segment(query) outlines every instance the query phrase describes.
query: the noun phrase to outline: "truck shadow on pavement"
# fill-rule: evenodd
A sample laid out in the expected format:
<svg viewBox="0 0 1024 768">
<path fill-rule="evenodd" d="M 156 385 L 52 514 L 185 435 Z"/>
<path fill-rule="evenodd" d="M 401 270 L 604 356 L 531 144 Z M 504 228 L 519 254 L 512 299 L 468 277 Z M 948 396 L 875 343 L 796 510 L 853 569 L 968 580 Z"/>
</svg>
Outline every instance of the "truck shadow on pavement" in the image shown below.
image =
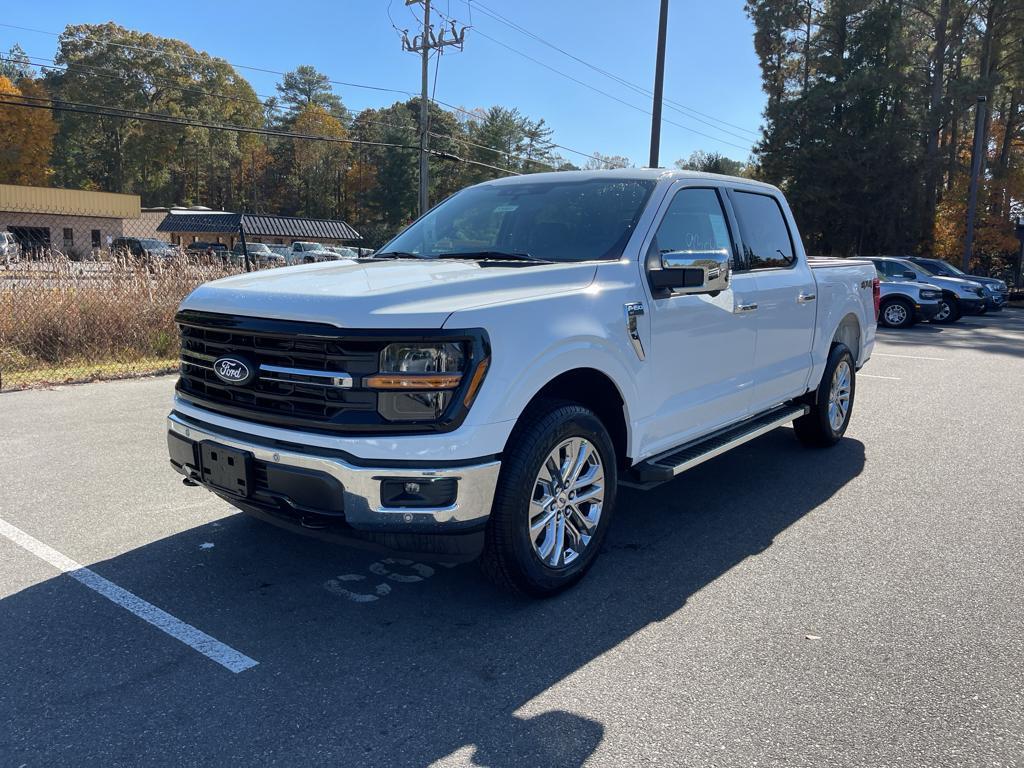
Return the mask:
<svg viewBox="0 0 1024 768">
<path fill-rule="evenodd" d="M 420 579 L 388 579 L 400 566 L 381 567 L 379 557 L 297 537 L 237 514 L 89 566 L 105 577 L 259 661 L 259 666 L 234 675 L 62 575 L 0 600 L 0 654 L 4 678 L 0 693 L 0 762 L 7 764 L 248 764 L 418 766 L 455 759 L 490 766 L 580 766 L 597 748 L 609 727 L 622 727 L 623 714 L 612 724 L 546 705 L 544 692 L 564 681 L 585 710 L 589 690 L 566 679 L 646 627 L 674 616 L 691 596 L 737 565 L 771 547 L 777 535 L 820 506 L 863 471 L 864 444 L 849 438 L 827 452 L 802 449 L 788 429 L 779 429 L 648 493 L 623 489 L 605 550 L 588 577 L 575 588 L 550 600 L 530 601 L 500 594 L 483 581 L 473 566 L 420 568 Z M 359 602 L 343 597 L 330 584 L 376 585 L 375 578 L 389 585 L 379 600 Z"/>
</svg>

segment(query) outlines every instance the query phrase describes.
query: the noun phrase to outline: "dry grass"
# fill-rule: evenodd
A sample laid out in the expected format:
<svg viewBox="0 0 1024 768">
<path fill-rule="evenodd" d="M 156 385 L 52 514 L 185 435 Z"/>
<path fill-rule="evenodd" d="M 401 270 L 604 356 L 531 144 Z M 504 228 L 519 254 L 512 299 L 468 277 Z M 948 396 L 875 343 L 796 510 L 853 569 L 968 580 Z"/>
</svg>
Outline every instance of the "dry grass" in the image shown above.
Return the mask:
<svg viewBox="0 0 1024 768">
<path fill-rule="evenodd" d="M 137 264 L 85 264 L 59 259 L 18 265 L 17 269 L 0 271 L 0 385 L 5 390 L 35 385 L 145 374 L 173 368 L 178 344 L 173 317 L 180 300 L 201 283 L 236 272 L 237 268 L 181 260 L 155 268 Z"/>
</svg>

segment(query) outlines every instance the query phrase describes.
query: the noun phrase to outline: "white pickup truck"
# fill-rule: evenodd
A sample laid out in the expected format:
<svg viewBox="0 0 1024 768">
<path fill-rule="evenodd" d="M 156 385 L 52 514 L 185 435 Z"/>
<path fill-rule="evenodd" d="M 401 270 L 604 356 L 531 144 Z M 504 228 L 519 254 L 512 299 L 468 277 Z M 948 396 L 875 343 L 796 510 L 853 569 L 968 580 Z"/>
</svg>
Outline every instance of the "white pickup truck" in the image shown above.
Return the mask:
<svg viewBox="0 0 1024 768">
<path fill-rule="evenodd" d="M 180 307 L 181 369 L 168 426 L 169 459 L 188 484 L 202 484 L 246 513 L 297 531 L 332 540 L 452 561 L 479 558 L 487 575 L 510 589 L 535 595 L 556 592 L 580 578 L 596 558 L 609 525 L 619 483 L 650 487 L 789 421 L 805 445 L 830 446 L 843 436 L 854 404 L 856 373 L 873 351 L 879 293 L 875 269 L 868 261 L 807 259 L 786 200 L 777 188 L 750 180 L 689 172 L 632 170 L 523 175 L 466 188 L 434 208 L 373 255 L 357 263 L 320 263 L 234 276 L 198 287 Z"/>
</svg>

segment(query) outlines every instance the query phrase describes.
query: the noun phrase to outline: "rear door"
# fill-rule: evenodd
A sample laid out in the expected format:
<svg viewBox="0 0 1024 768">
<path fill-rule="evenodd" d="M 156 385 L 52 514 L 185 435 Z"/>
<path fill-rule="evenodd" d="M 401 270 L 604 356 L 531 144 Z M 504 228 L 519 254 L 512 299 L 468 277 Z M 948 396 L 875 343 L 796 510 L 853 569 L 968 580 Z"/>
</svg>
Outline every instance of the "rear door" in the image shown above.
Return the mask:
<svg viewBox="0 0 1024 768">
<path fill-rule="evenodd" d="M 651 299 L 650 325 L 652 342 L 648 413 L 652 414 L 642 426 L 644 453 L 655 453 L 744 417 L 749 412 L 754 361 L 755 329 L 753 318 L 741 310 L 754 288 L 754 276 L 737 272 L 728 289 L 716 295 L 671 295 Z M 663 251 L 726 249 L 736 257 L 735 237 L 725 212 L 723 192 L 712 186 L 693 186 L 693 182 L 676 182 L 662 204 L 657 223 L 644 245 L 648 261 L 658 259 Z"/>
<path fill-rule="evenodd" d="M 815 326 L 817 296 L 814 278 L 795 234 L 796 230 L 781 201 L 773 194 L 751 189 L 735 188 L 730 190 L 730 197 L 738 222 L 745 265 L 755 282 L 755 299 L 757 307 L 753 317 L 757 330 L 755 361 L 756 379 L 751 405 L 755 413 L 805 393 L 812 362 L 811 353 Z"/>
</svg>

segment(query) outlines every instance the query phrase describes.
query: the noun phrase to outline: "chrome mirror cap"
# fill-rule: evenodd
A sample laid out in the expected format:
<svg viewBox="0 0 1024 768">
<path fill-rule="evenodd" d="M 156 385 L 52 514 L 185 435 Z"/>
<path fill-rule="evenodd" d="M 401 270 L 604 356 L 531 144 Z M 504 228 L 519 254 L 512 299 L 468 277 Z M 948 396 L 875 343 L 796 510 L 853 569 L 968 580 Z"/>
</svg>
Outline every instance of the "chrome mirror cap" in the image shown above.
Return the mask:
<svg viewBox="0 0 1024 768">
<path fill-rule="evenodd" d="M 667 272 L 687 271 L 683 280 L 673 280 L 673 291 L 678 294 L 689 294 L 717 292 L 728 289 L 730 278 L 730 254 L 725 248 L 715 250 L 689 250 L 667 251 L 661 253 L 661 267 Z"/>
</svg>

